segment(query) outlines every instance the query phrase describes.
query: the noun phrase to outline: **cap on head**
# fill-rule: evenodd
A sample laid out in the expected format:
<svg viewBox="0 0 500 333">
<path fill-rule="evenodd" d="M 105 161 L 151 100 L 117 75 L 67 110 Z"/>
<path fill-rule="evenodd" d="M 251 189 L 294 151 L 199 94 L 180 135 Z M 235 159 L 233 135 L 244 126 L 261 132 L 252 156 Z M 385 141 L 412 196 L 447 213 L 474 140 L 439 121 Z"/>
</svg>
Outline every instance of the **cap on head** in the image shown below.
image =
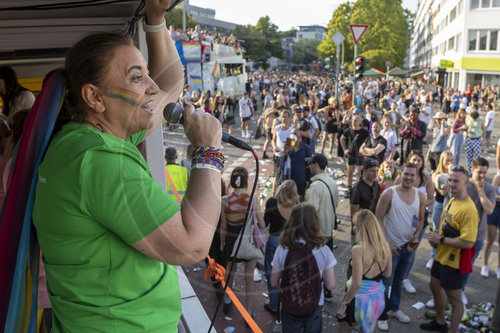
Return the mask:
<svg viewBox="0 0 500 333">
<path fill-rule="evenodd" d="M 305 162 L 308 164 L 312 164 L 317 163 L 320 168 L 320 169 L 324 170 L 328 165 L 328 161 L 325 155 L 317 153 L 316 153 L 309 157 L 305 158 Z"/>
<path fill-rule="evenodd" d="M 436 113 L 433 118 L 436 119 L 445 119 L 447 118 L 445 113 L 441 111 L 440 111 L 436 112 Z"/>
<path fill-rule="evenodd" d="M 357 108 L 353 111 L 353 115 L 363 115 L 363 111 L 359 108 Z"/>
<path fill-rule="evenodd" d="M 365 158 L 363 164 L 363 169 L 368 169 L 374 167 L 379 167 L 379 161 L 373 158 Z"/>
<path fill-rule="evenodd" d="M 165 150 L 165 158 L 168 160 L 175 160 L 177 157 L 177 152 L 175 148 L 173 147 L 167 147 Z"/>
</svg>

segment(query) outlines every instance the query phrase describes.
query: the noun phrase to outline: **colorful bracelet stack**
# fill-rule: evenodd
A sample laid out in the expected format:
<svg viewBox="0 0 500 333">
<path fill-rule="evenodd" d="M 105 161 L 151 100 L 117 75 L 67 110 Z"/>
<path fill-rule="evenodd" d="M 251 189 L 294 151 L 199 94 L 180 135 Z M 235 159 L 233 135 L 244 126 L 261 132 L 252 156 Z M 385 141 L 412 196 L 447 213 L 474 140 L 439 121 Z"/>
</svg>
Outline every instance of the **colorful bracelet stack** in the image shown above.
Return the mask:
<svg viewBox="0 0 500 333">
<path fill-rule="evenodd" d="M 210 169 L 221 173 L 224 167 L 226 159 L 222 153 L 221 153 L 219 148 L 216 148 L 207 146 L 205 147 L 195 147 L 192 154 L 192 160 L 191 169 Z"/>
</svg>

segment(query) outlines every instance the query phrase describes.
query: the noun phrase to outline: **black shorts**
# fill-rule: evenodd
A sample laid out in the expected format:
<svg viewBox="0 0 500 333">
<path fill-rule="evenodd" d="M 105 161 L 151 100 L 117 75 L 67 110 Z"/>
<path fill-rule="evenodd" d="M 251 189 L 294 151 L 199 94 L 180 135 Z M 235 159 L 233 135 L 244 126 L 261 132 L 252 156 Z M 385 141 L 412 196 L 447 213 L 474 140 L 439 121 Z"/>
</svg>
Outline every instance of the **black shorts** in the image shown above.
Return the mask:
<svg viewBox="0 0 500 333">
<path fill-rule="evenodd" d="M 351 327 L 354 325 L 352 324 L 356 324 L 355 315 L 355 296 L 348 305 L 347 303 L 346 310 L 346 315 L 344 318 L 340 318 L 339 317 L 338 322 L 345 322 Z"/>
<path fill-rule="evenodd" d="M 355 165 L 359 166 L 363 165 L 363 157 L 358 155 L 356 156 L 349 153 L 348 156 L 348 165 Z"/>
<path fill-rule="evenodd" d="M 459 270 L 446 265 L 441 264 L 435 260 L 432 267 L 431 272 L 431 276 L 435 278 L 440 280 L 440 284 L 443 289 L 448 290 L 457 290 L 462 289 L 463 277 Z"/>
<path fill-rule="evenodd" d="M 247 116 L 249 117 L 243 117 L 242 121 L 250 121 L 251 117 L 252 116 Z"/>
<path fill-rule="evenodd" d="M 437 168 L 439 161 L 441 153 L 442 152 L 431 152 L 429 158 L 431 169 L 433 171 L 435 171 Z"/>
<path fill-rule="evenodd" d="M 266 129 L 265 132 L 266 140 L 272 140 L 273 137 L 272 133 L 272 129 Z"/>
<path fill-rule="evenodd" d="M 326 132 L 330 134 L 339 132 L 338 131 L 338 127 L 337 123 L 333 122 L 326 122 L 325 128 Z"/>
</svg>

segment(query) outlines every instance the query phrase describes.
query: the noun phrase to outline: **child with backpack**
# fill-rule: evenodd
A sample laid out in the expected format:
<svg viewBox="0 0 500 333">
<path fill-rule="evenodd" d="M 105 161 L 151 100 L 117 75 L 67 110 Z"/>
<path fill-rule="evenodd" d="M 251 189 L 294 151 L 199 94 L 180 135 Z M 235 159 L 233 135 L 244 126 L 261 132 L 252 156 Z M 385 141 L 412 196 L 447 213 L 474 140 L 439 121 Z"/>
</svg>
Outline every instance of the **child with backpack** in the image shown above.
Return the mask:
<svg viewBox="0 0 500 333">
<path fill-rule="evenodd" d="M 335 285 L 334 267 L 337 262 L 332 252 L 326 245 L 326 238 L 321 234 L 319 216 L 315 207 L 309 204 L 299 204 L 293 210 L 289 220 L 283 228 L 280 238 L 280 244 L 275 253 L 272 265 L 271 286 L 281 288 L 282 312 L 282 333 L 293 332 L 322 332 L 322 307 L 324 300 L 323 287 L 331 291 Z"/>
</svg>

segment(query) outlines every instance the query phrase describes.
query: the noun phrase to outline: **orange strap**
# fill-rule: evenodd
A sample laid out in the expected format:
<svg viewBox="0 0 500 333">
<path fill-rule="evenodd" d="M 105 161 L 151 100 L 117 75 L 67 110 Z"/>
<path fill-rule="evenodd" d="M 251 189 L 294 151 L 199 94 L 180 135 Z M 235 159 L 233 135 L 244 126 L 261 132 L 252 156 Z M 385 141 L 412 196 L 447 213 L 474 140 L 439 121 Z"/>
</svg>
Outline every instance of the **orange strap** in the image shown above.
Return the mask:
<svg viewBox="0 0 500 333">
<path fill-rule="evenodd" d="M 211 283 L 216 283 L 221 282 L 223 289 L 226 284 L 224 280 L 225 276 L 225 268 L 220 265 L 216 263 L 214 259 L 207 255 L 207 257 L 209 264 L 205 272 L 204 277 L 205 280 Z M 233 302 L 238 310 L 242 315 L 246 322 L 253 332 L 258 333 L 262 333 L 262 331 L 251 316 L 249 315 L 247 311 L 229 287 L 227 287 L 226 292 Z M 213 279 L 208 279 L 210 277 Z"/>
<path fill-rule="evenodd" d="M 167 168 L 165 166 L 165 172 L 166 178 L 169 184 L 170 185 L 173 192 L 177 199 L 179 204 L 181 204 L 182 200 L 177 190 L 169 173 Z"/>
</svg>

